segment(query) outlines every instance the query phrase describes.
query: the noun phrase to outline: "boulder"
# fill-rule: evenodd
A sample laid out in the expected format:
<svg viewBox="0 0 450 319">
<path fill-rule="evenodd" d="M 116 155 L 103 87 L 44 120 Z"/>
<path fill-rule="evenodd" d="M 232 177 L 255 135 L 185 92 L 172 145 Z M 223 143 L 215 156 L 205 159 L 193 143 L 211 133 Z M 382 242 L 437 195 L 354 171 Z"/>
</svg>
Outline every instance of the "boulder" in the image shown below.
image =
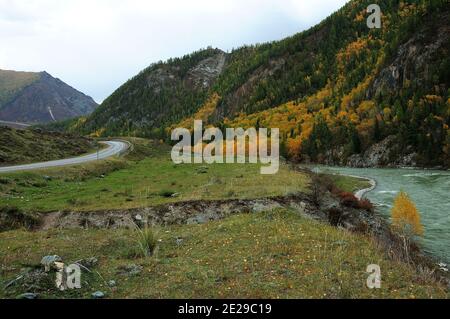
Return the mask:
<svg viewBox="0 0 450 319">
<path fill-rule="evenodd" d="M 55 269 L 55 263 L 59 262 L 58 263 L 62 262 L 62 258 L 57 255 L 47 255 L 49 256 L 44 256 L 41 261 L 41 265 L 45 267 L 44 268 L 45 272 L 49 272 L 51 269 Z"/>
<path fill-rule="evenodd" d="M 17 299 L 25 299 L 30 300 L 37 299 L 38 297 L 38 295 L 34 293 L 25 293 L 23 294 L 22 294 L 18 296 L 17 295 Z"/>
<path fill-rule="evenodd" d="M 100 291 L 97 291 L 95 292 L 91 295 L 93 299 L 103 299 L 105 297 L 105 293 L 104 293 Z"/>
</svg>

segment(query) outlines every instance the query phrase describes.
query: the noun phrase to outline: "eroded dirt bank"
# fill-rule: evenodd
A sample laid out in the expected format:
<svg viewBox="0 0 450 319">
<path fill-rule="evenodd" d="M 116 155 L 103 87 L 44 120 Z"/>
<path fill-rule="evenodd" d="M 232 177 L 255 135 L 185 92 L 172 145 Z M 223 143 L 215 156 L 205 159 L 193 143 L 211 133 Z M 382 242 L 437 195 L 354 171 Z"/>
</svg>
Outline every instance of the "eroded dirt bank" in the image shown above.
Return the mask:
<svg viewBox="0 0 450 319">
<path fill-rule="evenodd" d="M 300 193 L 296 195 L 244 200 L 238 199 L 206 201 L 189 201 L 135 209 L 83 212 L 61 212 L 28 214 L 16 212 L 12 221 L 10 212 L 0 212 L 0 225 L 7 221 L 9 225 L 3 225 L 2 230 L 14 229 L 24 227 L 36 231 L 43 231 L 53 229 L 109 229 L 132 228 L 144 225 L 166 226 L 168 225 L 199 224 L 222 219 L 235 214 L 246 214 L 270 211 L 277 209 L 289 209 L 304 217 L 313 219 L 354 232 L 372 235 L 381 243 L 391 257 L 402 257 L 402 250 L 390 228 L 381 215 L 371 210 L 355 208 L 343 202 L 326 190 L 322 190 L 319 197 L 312 194 Z"/>
<path fill-rule="evenodd" d="M 16 212 L 12 223 L 11 212 L 0 212 L 0 230 L 8 230 L 25 227 L 35 231 L 43 231 L 53 229 L 109 229 L 132 228 L 145 225 L 165 226 L 167 225 L 200 224 L 222 219 L 235 214 L 248 214 L 281 209 L 289 209 L 304 217 L 320 221 L 353 232 L 371 236 L 385 252 L 389 258 L 403 261 L 432 269 L 439 280 L 448 280 L 446 274 L 440 273 L 435 261 L 423 253 L 419 246 L 412 242 L 406 248 L 404 240 L 391 231 L 390 227 L 383 217 L 374 210 L 355 208 L 343 202 L 327 191 L 322 191 L 320 198 L 310 194 L 300 194 L 289 196 L 247 200 L 232 199 L 228 200 L 179 202 L 152 207 L 140 208 L 126 210 L 85 212 L 56 212 L 44 214 L 33 214 L 31 219 L 30 215 Z M 6 219 L 9 225 L 3 224 Z"/>
</svg>

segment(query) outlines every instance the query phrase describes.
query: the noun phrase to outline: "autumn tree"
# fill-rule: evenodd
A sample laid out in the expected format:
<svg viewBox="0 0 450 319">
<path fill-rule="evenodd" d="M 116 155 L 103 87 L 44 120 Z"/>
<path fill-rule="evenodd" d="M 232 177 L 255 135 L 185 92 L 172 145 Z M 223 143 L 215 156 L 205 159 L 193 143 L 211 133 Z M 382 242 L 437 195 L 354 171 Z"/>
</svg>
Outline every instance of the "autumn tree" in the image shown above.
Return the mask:
<svg viewBox="0 0 450 319">
<path fill-rule="evenodd" d="M 392 221 L 392 225 L 394 229 L 402 235 L 406 235 L 410 237 L 419 236 L 423 235 L 424 230 L 420 219 L 420 215 L 414 203 L 405 192 L 401 191 L 394 201 L 394 206 L 391 211 Z"/>
</svg>

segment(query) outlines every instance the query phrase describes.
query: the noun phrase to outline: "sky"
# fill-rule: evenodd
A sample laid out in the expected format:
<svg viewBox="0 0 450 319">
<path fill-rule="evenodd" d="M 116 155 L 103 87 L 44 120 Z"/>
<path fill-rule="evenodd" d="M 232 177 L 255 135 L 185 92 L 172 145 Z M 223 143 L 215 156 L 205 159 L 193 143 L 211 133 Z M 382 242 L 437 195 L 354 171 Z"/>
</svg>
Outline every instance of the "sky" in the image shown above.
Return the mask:
<svg viewBox="0 0 450 319">
<path fill-rule="evenodd" d="M 45 71 L 101 102 L 123 83 L 153 62 L 184 55 L 209 46 L 228 51 L 246 44 L 253 44 L 281 39 L 311 27 L 344 5 L 346 0 L 142 0 L 0 0 L 0 69 L 40 72 Z"/>
</svg>

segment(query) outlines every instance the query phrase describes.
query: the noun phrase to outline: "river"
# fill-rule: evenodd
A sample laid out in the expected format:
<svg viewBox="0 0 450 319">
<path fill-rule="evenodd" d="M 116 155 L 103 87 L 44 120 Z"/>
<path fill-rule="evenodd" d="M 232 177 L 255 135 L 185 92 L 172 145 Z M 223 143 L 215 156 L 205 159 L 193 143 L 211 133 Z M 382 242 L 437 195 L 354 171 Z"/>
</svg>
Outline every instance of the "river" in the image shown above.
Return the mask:
<svg viewBox="0 0 450 319">
<path fill-rule="evenodd" d="M 425 229 L 425 233 L 422 243 L 424 250 L 444 262 L 450 263 L 450 171 L 427 170 L 415 169 L 380 169 L 376 168 L 366 169 L 320 166 L 314 166 L 316 171 L 338 174 L 352 175 L 370 178 L 376 181 L 377 185 L 375 189 L 364 195 L 370 200 L 378 206 L 378 210 L 387 218 L 390 218 L 390 211 L 392 207 L 394 199 L 400 190 L 405 191 L 415 203 L 421 214 L 422 223 Z"/>
</svg>

